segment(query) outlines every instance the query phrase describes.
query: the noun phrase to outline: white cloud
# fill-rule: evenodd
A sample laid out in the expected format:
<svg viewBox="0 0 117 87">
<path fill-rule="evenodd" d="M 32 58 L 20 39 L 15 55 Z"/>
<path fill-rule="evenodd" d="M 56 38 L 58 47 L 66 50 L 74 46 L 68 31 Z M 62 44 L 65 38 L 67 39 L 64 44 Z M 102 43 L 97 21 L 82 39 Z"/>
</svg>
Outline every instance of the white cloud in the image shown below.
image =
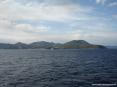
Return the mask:
<svg viewBox="0 0 117 87">
<path fill-rule="evenodd" d="M 23 4 L 28 4 L 26 3 L 35 4 L 43 3 L 47 5 L 60 5 L 71 4 L 72 2 L 72 0 L 15 0 Z"/>
<path fill-rule="evenodd" d="M 70 33 L 74 36 L 71 37 L 78 39 L 80 38 L 81 39 L 86 40 L 92 43 L 97 44 L 110 45 L 108 44 L 115 45 L 117 44 L 116 36 L 117 38 L 117 32 L 115 31 L 115 27 L 108 21 L 104 22 L 106 21 L 102 20 L 99 19 L 98 21 L 94 20 L 95 21 L 91 21 L 91 20 L 86 22 L 86 21 L 81 23 L 80 21 L 80 23 L 78 22 L 71 24 L 72 32 Z"/>
<path fill-rule="evenodd" d="M 117 6 L 117 2 L 113 2 L 108 5 L 110 7 Z"/>
<path fill-rule="evenodd" d="M 26 32 L 35 33 L 46 32 L 50 29 L 48 27 L 42 26 L 33 26 L 30 24 L 17 24 L 15 27 L 15 29 L 19 30 L 17 31 L 22 31 Z"/>
<path fill-rule="evenodd" d="M 103 4 L 104 5 L 105 4 L 107 0 L 96 0 L 96 3 L 99 4 Z"/>
<path fill-rule="evenodd" d="M 116 39 L 117 35 L 117 32 L 111 31 L 106 30 L 108 31 L 105 30 L 107 29 L 103 30 L 97 30 L 93 31 L 95 30 L 91 31 L 93 30 L 88 31 L 90 30 L 85 30 L 85 31 L 80 29 L 79 30 L 75 30 L 77 31 L 72 32 L 71 37 L 69 40 L 77 39 L 75 40 L 81 39 L 85 40 L 94 44 L 111 45 L 109 44 L 114 45 L 116 45 L 117 43 Z"/>
<path fill-rule="evenodd" d="M 26 2 L 23 4 L 24 3 L 20 3 L 15 0 L 2 0 L 4 1 L 0 2 L 0 40 L 6 42 L 19 42 L 19 41 L 28 43 L 31 42 L 41 40 L 53 41 L 60 42 L 62 41 L 63 42 L 75 39 L 82 39 L 86 40 L 93 41 L 97 40 L 98 44 L 99 42 L 108 41 L 109 43 L 109 40 L 107 39 L 116 40 L 115 36 L 116 37 L 117 37 L 115 32 L 107 31 L 113 28 L 110 27 L 106 25 L 112 25 L 110 24 L 103 24 L 104 22 L 99 23 L 102 21 L 102 18 L 99 19 L 99 17 L 90 15 L 88 14 L 93 12 L 93 8 L 81 6 L 77 4 L 66 4 L 61 1 L 56 0 L 58 2 L 54 2 L 55 0 L 42 0 L 43 2 L 42 3 L 36 3 L 40 0 L 30 0 L 31 1 L 30 3 L 26 3 L 30 1 L 29 0 L 25 0 Z M 81 20 L 74 26 L 80 26 L 78 27 L 74 27 L 72 28 L 77 28 L 77 30 L 73 30 L 73 32 L 69 31 L 70 30 L 66 31 L 63 28 L 56 34 L 51 33 L 51 36 L 50 34 L 51 30 L 54 31 L 54 29 L 50 29 L 50 27 L 46 26 L 40 26 L 40 24 L 35 26 L 36 25 L 25 23 L 21 23 L 19 24 L 14 22 L 20 20 L 24 20 L 37 21 L 35 20 L 42 21 L 53 21 L 69 23 L 75 23 L 72 21 L 77 20 Z M 97 0 L 95 1 L 99 4 L 106 4 L 104 3 L 108 0 Z M 87 24 L 83 24 L 80 22 L 84 21 L 85 19 L 85 22 L 88 21 Z M 90 22 L 95 22 L 90 25 L 89 26 Z M 63 34 L 63 32 L 68 32 L 67 34 Z M 114 16 L 116 19 L 117 17 L 116 15 L 115 15 Z M 19 2 L 24 1 L 24 0 L 18 0 L 21 1 Z M 53 3 L 48 3 L 51 2 L 53 1 Z M 43 1 L 48 1 L 48 2 L 46 2 Z M 34 1 L 36 1 L 36 2 L 32 2 Z M 69 0 L 65 0 L 67 1 Z M 61 33 L 62 31 L 62 35 Z"/>
<path fill-rule="evenodd" d="M 14 42 L 18 41 L 27 42 L 39 40 L 53 40 L 58 39 L 58 40 L 67 38 L 68 36 L 70 39 L 71 35 L 64 35 L 60 37 L 60 35 L 43 35 L 39 33 L 43 33 L 49 31 L 49 27 L 47 26 L 35 26 L 30 24 L 26 24 L 20 23 L 22 24 L 16 24 L 15 21 L 22 20 L 29 20 L 33 21 L 37 20 L 41 21 L 44 20 L 51 21 L 68 22 L 74 20 L 85 20 L 83 16 L 81 18 L 80 14 L 84 15 L 92 11 L 92 8 L 83 7 L 79 5 L 67 4 L 61 3 L 63 2 L 62 0 L 58 2 L 54 2 L 53 4 L 47 3 L 50 2 L 51 1 L 47 0 L 44 1 L 46 2 L 40 3 L 32 3 L 33 1 L 29 3 L 25 4 L 20 3 L 15 0 L 4 0 L 0 2 L 0 40 L 5 41 L 14 41 Z M 79 16 L 73 14 L 75 14 L 75 13 L 79 14 Z"/>
<path fill-rule="evenodd" d="M 4 29 L 5 28 L 6 29 L 11 27 L 11 22 L 7 20 L 3 19 L 0 19 L 0 29 Z"/>
<path fill-rule="evenodd" d="M 35 20 L 42 20 L 57 21 L 69 21 L 74 20 L 77 18 L 74 16 L 74 12 L 75 14 L 76 12 L 80 14 L 84 13 L 84 14 L 91 11 L 92 9 L 93 8 L 82 7 L 79 5 L 66 4 L 64 5 L 50 5 L 45 3 L 41 3 L 37 4 L 29 3 L 24 5 L 19 3 L 14 0 L 8 0 L 4 1 L 4 2 L 0 4 L 0 14 L 1 12 L 0 16 L 6 18 L 7 16 L 7 19 L 18 20 L 26 19 Z"/>
<path fill-rule="evenodd" d="M 48 32 L 49 28 L 50 27 L 42 26 L 33 26 L 29 24 L 17 24 L 11 23 L 13 22 L 5 19 L 1 19 L 0 22 L 0 42 L 11 42 L 12 43 L 21 41 L 22 42 L 27 42 L 25 43 L 35 40 L 35 41 L 38 40 L 40 38 L 41 38 L 39 34 L 42 33 Z"/>
</svg>

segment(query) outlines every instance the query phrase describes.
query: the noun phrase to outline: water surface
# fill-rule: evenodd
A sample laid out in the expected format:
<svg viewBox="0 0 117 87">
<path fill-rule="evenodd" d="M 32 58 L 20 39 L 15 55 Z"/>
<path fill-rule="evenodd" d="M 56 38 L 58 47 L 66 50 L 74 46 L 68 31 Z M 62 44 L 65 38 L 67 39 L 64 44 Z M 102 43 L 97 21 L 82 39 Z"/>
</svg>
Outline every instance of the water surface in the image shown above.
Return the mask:
<svg viewBox="0 0 117 87">
<path fill-rule="evenodd" d="M 32 49 L 22 50 L 8 50 L 4 49 L 6 50 L 0 50 L 0 87 L 93 87 L 92 84 L 99 83 L 117 83 L 117 49 L 93 49 L 65 50 L 39 50 L 35 49 L 31 50 Z"/>
</svg>

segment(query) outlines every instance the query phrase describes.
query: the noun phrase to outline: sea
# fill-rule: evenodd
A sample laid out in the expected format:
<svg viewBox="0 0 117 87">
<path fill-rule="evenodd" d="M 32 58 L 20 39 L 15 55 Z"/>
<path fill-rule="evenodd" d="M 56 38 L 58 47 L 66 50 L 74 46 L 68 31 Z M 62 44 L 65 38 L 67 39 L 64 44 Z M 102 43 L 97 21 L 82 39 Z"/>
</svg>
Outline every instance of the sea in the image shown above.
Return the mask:
<svg viewBox="0 0 117 87">
<path fill-rule="evenodd" d="M 0 87 L 117 87 L 117 49 L 52 49 L 54 50 L 46 49 L 1 49 L 0 52 Z"/>
</svg>

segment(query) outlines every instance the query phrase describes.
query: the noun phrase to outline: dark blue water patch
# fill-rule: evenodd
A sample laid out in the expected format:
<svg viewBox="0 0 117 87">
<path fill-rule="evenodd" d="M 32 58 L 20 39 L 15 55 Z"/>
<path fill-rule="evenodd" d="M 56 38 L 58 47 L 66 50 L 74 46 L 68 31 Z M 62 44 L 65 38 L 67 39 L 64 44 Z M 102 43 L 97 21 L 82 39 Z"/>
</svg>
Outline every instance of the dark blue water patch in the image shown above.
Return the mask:
<svg viewBox="0 0 117 87">
<path fill-rule="evenodd" d="M 117 82 L 117 49 L 78 49 L 66 50 L 68 49 L 60 50 L 47 50 L 29 49 L 25 50 L 19 49 L 21 50 L 0 50 L 0 87 L 95 87 L 91 85 L 94 84 L 116 84 Z"/>
</svg>

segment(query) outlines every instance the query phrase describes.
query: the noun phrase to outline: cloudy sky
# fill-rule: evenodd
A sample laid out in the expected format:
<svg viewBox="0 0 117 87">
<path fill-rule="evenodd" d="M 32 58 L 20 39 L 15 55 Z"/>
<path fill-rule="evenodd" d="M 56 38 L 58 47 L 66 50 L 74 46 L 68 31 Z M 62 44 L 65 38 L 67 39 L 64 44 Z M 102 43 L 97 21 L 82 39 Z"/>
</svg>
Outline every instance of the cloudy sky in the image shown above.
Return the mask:
<svg viewBox="0 0 117 87">
<path fill-rule="evenodd" d="M 48 41 L 61 42 L 65 42 L 71 40 L 78 39 L 76 40 L 82 39 L 88 41 L 92 43 L 107 45 L 117 45 L 117 0 L 0 0 L 0 42 L 5 42 L 10 43 L 21 42 L 30 43 L 36 41 Z"/>
</svg>

